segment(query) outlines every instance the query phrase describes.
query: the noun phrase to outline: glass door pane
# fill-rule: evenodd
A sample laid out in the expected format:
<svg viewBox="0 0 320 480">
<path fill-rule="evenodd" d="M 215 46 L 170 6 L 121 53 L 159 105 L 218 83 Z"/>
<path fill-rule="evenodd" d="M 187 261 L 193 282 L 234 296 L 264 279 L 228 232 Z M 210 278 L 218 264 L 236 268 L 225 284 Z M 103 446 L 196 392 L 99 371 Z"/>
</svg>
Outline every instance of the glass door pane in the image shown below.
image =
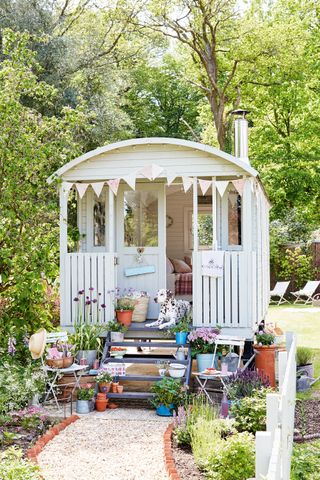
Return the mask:
<svg viewBox="0 0 320 480">
<path fill-rule="evenodd" d="M 147 191 L 124 191 L 124 247 L 158 247 L 158 199 L 157 192 Z"/>
</svg>

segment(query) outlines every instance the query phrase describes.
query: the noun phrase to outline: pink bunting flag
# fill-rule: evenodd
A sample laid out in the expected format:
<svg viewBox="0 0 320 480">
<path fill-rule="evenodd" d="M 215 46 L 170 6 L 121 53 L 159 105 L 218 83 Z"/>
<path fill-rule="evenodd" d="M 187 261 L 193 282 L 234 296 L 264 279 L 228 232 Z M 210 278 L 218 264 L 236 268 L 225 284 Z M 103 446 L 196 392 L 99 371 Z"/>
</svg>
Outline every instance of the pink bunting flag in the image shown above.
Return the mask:
<svg viewBox="0 0 320 480">
<path fill-rule="evenodd" d="M 151 165 L 147 165 L 142 169 L 140 173 L 151 181 L 157 178 L 163 171 L 163 167 L 158 166 L 160 165 L 153 164 Z"/>
<path fill-rule="evenodd" d="M 103 189 L 105 183 L 104 181 L 102 182 L 97 182 L 91 183 L 91 185 L 97 197 L 99 198 Z"/>
<path fill-rule="evenodd" d="M 229 183 L 229 181 L 216 181 L 216 188 L 218 191 L 221 197 L 223 197 L 224 194 L 227 187 Z"/>
<path fill-rule="evenodd" d="M 134 190 L 135 190 L 136 179 L 137 175 L 136 172 L 134 172 L 124 177 L 123 178 L 128 185 Z"/>
<path fill-rule="evenodd" d="M 208 180 L 199 179 L 199 183 L 201 191 L 202 191 L 202 195 L 204 196 L 208 190 L 212 185 L 212 181 Z"/>
<path fill-rule="evenodd" d="M 120 179 L 119 178 L 113 179 L 112 179 L 106 182 L 111 190 L 114 194 L 115 195 L 117 195 L 118 189 L 120 183 Z"/>
<path fill-rule="evenodd" d="M 75 184 L 80 197 L 82 199 L 86 191 L 90 184 L 88 183 L 77 183 Z"/>
<path fill-rule="evenodd" d="M 241 197 L 243 194 L 243 193 L 245 182 L 246 180 L 242 178 L 242 179 L 237 180 L 233 180 L 232 182 L 234 186 L 240 195 Z"/>
<path fill-rule="evenodd" d="M 182 179 L 184 191 L 185 193 L 189 190 L 193 183 L 193 178 L 186 176 L 182 176 Z"/>
</svg>

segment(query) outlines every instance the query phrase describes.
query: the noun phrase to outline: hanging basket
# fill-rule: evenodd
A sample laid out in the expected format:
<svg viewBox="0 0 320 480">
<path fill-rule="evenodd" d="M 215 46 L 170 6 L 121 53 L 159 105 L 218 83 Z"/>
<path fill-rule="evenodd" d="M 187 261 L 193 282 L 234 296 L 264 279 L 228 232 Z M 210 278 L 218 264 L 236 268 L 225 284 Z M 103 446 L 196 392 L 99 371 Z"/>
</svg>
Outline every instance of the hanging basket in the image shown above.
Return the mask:
<svg viewBox="0 0 320 480">
<path fill-rule="evenodd" d="M 144 296 L 146 297 L 140 297 L 138 300 L 133 312 L 132 322 L 141 322 L 139 323 L 146 321 L 149 301 L 149 297 Z"/>
</svg>

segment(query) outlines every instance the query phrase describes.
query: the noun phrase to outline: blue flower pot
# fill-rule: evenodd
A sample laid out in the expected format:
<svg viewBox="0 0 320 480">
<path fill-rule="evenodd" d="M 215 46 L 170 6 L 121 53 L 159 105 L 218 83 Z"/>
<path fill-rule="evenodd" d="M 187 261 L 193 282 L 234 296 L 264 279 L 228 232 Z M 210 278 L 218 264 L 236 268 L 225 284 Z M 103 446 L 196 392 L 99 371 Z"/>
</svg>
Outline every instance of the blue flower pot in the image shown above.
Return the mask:
<svg viewBox="0 0 320 480">
<path fill-rule="evenodd" d="M 172 416 L 173 416 L 173 412 L 174 406 L 172 403 L 169 408 L 162 404 L 156 408 L 156 411 L 157 415 L 162 416 L 167 416 L 165 417 Z"/>
<path fill-rule="evenodd" d="M 175 335 L 176 343 L 180 345 L 185 345 L 187 342 L 187 337 L 189 332 L 177 332 Z"/>
<path fill-rule="evenodd" d="M 198 372 L 202 372 L 208 368 L 211 368 L 212 366 L 217 369 L 218 367 L 218 357 L 216 356 L 215 358 L 214 365 L 212 365 L 214 354 L 197 354 L 196 358 L 197 360 L 197 366 Z"/>
</svg>

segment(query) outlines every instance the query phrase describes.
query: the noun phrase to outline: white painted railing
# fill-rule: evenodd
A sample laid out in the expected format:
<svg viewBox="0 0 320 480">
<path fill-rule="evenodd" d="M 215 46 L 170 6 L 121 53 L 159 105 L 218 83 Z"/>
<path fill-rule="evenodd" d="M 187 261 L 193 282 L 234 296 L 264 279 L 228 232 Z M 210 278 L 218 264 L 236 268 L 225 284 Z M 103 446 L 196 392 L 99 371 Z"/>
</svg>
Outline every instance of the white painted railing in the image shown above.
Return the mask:
<svg viewBox="0 0 320 480">
<path fill-rule="evenodd" d="M 278 357 L 279 383 L 279 394 L 267 394 L 267 432 L 256 432 L 256 479 L 275 480 L 290 480 L 291 459 L 293 442 L 296 389 L 296 338 L 292 334 L 287 336 L 287 345 L 291 339 L 290 352 L 279 352 Z"/>
<path fill-rule="evenodd" d="M 219 325 L 223 327 L 244 328 L 251 329 L 256 322 L 260 321 L 264 318 L 267 303 L 264 301 L 258 304 L 257 298 L 262 296 L 262 291 L 260 291 L 260 281 L 258 284 L 258 271 L 257 254 L 256 252 L 235 252 L 225 252 L 224 259 L 224 273 L 223 277 L 217 279 L 206 276 L 202 276 L 201 267 L 202 252 L 195 252 L 193 255 L 193 270 L 194 274 L 193 279 L 193 309 L 194 325 L 199 326 L 212 326 Z M 263 272 L 259 272 L 259 277 L 263 276 Z"/>
<path fill-rule="evenodd" d="M 76 319 L 80 303 L 74 301 L 74 298 L 79 297 L 78 291 L 84 290 L 86 295 L 88 295 L 95 299 L 98 298 L 99 305 L 105 305 L 105 308 L 101 308 L 99 318 L 100 323 L 108 322 L 114 317 L 113 294 L 107 293 L 115 287 L 115 276 L 114 253 L 67 253 L 62 256 L 60 266 L 61 316 L 61 325 L 65 327 L 71 327 Z M 92 315 L 90 318 L 93 323 L 98 322 L 96 303 L 91 310 Z M 88 290 L 91 288 L 95 290 Z"/>
</svg>

